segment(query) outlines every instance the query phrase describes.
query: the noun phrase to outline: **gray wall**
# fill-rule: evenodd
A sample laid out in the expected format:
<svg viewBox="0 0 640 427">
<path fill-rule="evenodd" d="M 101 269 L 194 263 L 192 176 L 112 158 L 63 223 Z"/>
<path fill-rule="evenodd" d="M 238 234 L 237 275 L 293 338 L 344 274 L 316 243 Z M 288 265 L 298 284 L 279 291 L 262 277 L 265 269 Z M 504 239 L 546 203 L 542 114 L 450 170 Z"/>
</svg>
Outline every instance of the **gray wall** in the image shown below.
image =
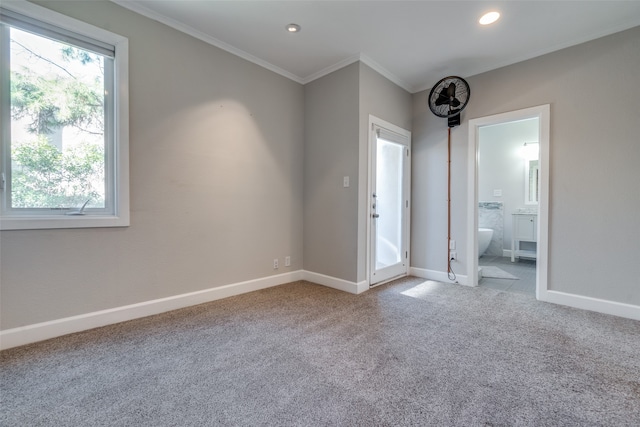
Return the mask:
<svg viewBox="0 0 640 427">
<path fill-rule="evenodd" d="M 359 62 L 303 87 L 278 75 L 109 2 L 44 2 L 45 6 L 130 38 L 130 95 L 131 227 L 110 229 L 0 231 L 1 329 L 6 329 L 302 269 L 360 282 L 366 273 L 366 170 L 363 166 L 369 113 L 413 131 L 412 204 L 412 266 L 446 272 L 446 122 L 427 111 L 425 91 L 411 96 Z M 550 176 L 550 243 L 549 282 L 551 289 L 640 305 L 637 279 L 640 275 L 640 190 L 637 164 L 640 159 L 636 122 L 640 113 L 640 85 L 636 84 L 640 60 L 640 27 L 468 79 L 474 93 L 461 125 L 453 130 L 452 230 L 460 249 L 466 246 L 467 119 L 548 103 L 552 105 Z M 272 259 L 292 255 L 292 267 L 273 271 Z M 465 253 L 459 250 L 458 272 L 465 274 Z M 342 188 L 342 176 L 351 176 L 351 187 Z"/>
<path fill-rule="evenodd" d="M 358 183 L 358 161 L 359 63 L 354 63 L 306 85 L 304 90 L 305 102 L 304 196 L 304 270 L 355 282 L 357 277 Z M 350 176 L 350 187 L 343 188 L 343 176 Z"/>
<path fill-rule="evenodd" d="M 404 128 L 410 129 L 412 113 L 410 94 L 361 62 L 357 62 L 310 83 L 305 86 L 304 240 L 304 269 L 310 271 L 353 282 L 360 282 L 366 279 L 366 245 L 368 142 L 368 119 L 370 114 Z M 343 176 L 350 176 L 350 188 L 343 188 Z"/>
<path fill-rule="evenodd" d="M 368 159 L 369 131 L 368 126 L 369 114 L 407 130 L 411 131 L 412 117 L 412 99 L 411 94 L 390 81 L 365 64 L 360 63 L 360 111 L 359 115 L 360 123 L 359 132 L 360 153 L 359 162 L 359 180 L 360 184 L 359 193 L 358 254 L 358 281 L 366 280 L 366 253 L 367 231 L 366 227 L 369 197 L 367 193 L 368 175 Z"/>
<path fill-rule="evenodd" d="M 5 329 L 185 293 L 302 269 L 303 151 L 304 90 L 301 85 L 175 30 L 107 2 L 44 2 L 39 4 L 130 38 L 130 118 L 131 224 L 130 228 L 58 230 L 1 231 L 1 329 Z M 283 256 L 292 256 L 292 267 L 283 267 Z M 280 258 L 280 270 L 272 270 L 272 259 Z M 353 125 L 356 136 L 358 119 L 354 112 Z"/>
<path fill-rule="evenodd" d="M 473 93 L 470 104 L 463 113 L 463 124 L 453 130 L 453 201 L 453 234 L 460 248 L 466 245 L 467 144 L 469 119 L 544 104 L 551 104 L 549 243 L 549 289 L 585 296 L 638 305 L 640 301 L 638 282 L 640 275 L 640 175 L 638 167 L 640 152 L 637 121 L 640 116 L 640 87 L 637 76 L 640 69 L 640 26 L 632 29 L 527 61 L 468 78 Z M 446 246 L 446 122 L 433 116 L 426 108 L 427 91 L 414 94 L 413 152 L 413 207 L 412 216 L 413 266 L 446 272 L 444 253 Z M 465 275 L 466 255 L 459 253 L 458 271 Z M 612 94 L 620 94 L 611 103 Z"/>
</svg>

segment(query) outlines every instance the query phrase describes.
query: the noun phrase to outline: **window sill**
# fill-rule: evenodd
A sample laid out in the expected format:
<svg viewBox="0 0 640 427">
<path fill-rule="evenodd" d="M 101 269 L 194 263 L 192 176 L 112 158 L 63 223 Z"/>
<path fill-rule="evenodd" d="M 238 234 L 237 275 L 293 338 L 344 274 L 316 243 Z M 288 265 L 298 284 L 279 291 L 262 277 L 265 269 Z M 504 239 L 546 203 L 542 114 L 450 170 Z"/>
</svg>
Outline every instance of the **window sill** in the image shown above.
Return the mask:
<svg viewBox="0 0 640 427">
<path fill-rule="evenodd" d="M 130 225 L 129 215 L 116 216 L 83 215 L 85 216 L 36 216 L 4 217 L 0 218 L 0 230 L 24 230 L 47 229 L 95 228 L 110 227 L 126 227 Z"/>
</svg>

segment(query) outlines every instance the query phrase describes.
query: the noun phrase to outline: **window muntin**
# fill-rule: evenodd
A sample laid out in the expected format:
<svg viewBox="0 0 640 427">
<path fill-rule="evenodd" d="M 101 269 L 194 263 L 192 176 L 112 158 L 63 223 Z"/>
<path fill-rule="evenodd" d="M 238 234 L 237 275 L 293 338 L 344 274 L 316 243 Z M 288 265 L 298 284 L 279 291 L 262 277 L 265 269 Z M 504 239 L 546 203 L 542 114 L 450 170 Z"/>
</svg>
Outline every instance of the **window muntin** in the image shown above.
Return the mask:
<svg viewBox="0 0 640 427">
<path fill-rule="evenodd" d="M 1 229 L 91 227 L 128 225 L 128 89 L 127 67 L 128 44 L 125 38 L 26 2 L 11 3 L 13 10 L 1 9 L 0 63 L 2 70 L 0 77 L 0 93 L 2 129 L 2 153 Z M 103 39 L 91 38 L 96 34 Z"/>
</svg>

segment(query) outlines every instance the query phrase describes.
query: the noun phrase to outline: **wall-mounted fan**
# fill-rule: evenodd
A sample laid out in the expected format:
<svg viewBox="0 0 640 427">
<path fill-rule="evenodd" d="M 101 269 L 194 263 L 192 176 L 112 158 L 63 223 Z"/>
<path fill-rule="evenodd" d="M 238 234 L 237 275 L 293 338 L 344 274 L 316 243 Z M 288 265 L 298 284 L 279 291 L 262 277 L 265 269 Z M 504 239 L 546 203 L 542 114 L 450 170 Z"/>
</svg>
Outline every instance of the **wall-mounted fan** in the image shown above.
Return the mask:
<svg viewBox="0 0 640 427">
<path fill-rule="evenodd" d="M 448 154 L 447 163 L 447 250 L 447 268 L 448 278 L 452 281 L 456 281 L 456 276 L 450 263 L 457 258 L 448 250 L 451 248 L 451 128 L 460 125 L 460 113 L 467 106 L 470 96 L 470 88 L 467 82 L 460 77 L 454 76 L 449 76 L 438 81 L 431 91 L 428 98 L 428 104 L 430 109 L 436 116 L 448 119 L 448 139 L 447 150 Z"/>
<path fill-rule="evenodd" d="M 442 79 L 436 83 L 429 94 L 428 103 L 430 110 L 438 117 L 448 118 L 448 124 L 450 128 L 460 124 L 460 113 L 467 106 L 470 96 L 470 88 L 467 82 L 460 77 L 454 76 L 450 76 Z"/>
</svg>

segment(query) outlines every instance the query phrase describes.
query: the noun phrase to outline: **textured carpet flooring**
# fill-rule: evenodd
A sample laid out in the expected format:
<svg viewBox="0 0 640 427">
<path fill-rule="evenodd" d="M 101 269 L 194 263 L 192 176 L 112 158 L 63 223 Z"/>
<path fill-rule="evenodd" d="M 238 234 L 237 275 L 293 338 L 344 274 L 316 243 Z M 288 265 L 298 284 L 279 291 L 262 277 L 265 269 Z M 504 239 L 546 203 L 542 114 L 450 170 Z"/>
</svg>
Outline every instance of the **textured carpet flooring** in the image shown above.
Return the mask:
<svg viewBox="0 0 640 427">
<path fill-rule="evenodd" d="M 181 310 L 84 332 L 0 353 L 0 426 L 205 426 L 212 425 L 265 426 L 406 426 L 637 426 L 640 419 L 640 322 L 538 302 L 527 296 L 483 288 L 469 288 L 407 278 L 371 290 L 357 296 L 301 281 Z"/>
</svg>

